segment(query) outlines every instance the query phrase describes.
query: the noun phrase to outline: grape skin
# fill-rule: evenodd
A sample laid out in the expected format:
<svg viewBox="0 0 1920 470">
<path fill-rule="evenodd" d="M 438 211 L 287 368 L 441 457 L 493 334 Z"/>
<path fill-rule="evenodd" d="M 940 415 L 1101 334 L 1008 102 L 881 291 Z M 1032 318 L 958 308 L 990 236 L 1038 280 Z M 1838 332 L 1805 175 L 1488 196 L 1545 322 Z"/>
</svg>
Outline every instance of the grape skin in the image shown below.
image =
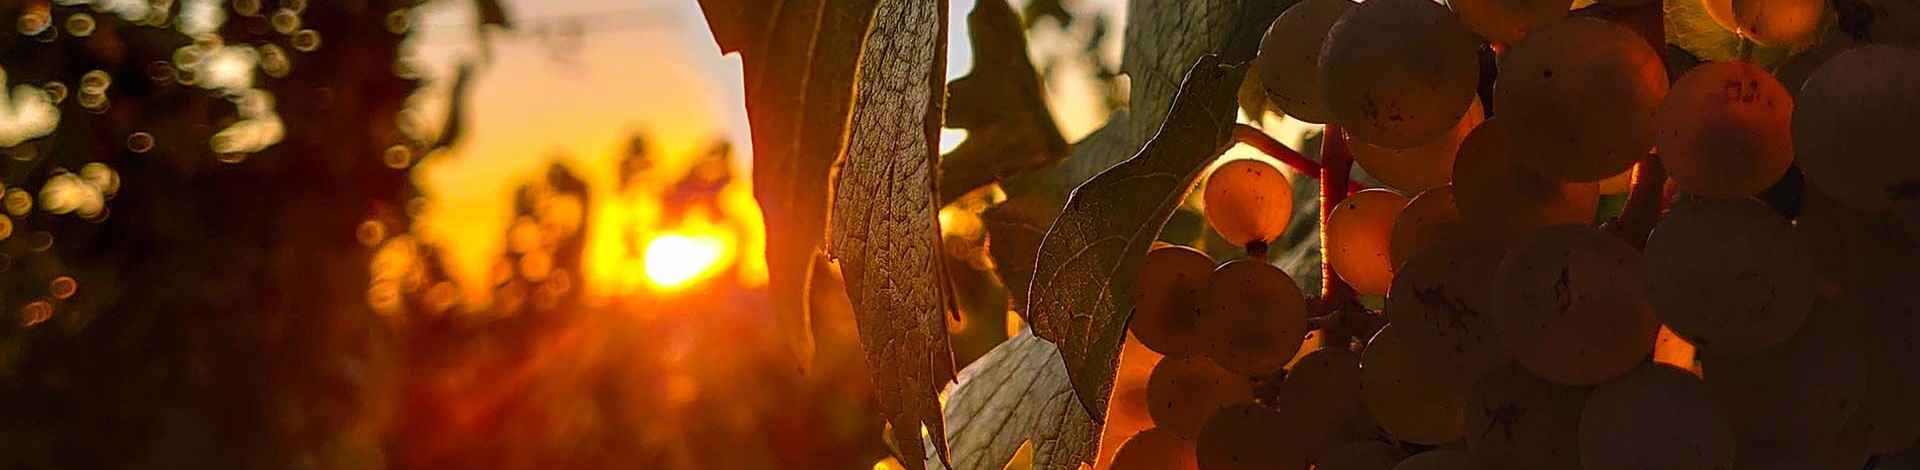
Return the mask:
<svg viewBox="0 0 1920 470">
<path fill-rule="evenodd" d="M 1716 354 L 1747 354 L 1785 342 L 1801 325 L 1813 303 L 1812 254 L 1802 236 L 1764 204 L 1749 198 L 1725 199 L 1694 197 L 1680 199 L 1650 234 L 1646 248 L 1645 278 L 1647 296 L 1660 320 L 1700 349 Z"/>
<path fill-rule="evenodd" d="M 1503 43 L 1511 43 L 1521 40 L 1531 31 L 1566 16 L 1573 0 L 1455 0 L 1448 3 L 1466 26 L 1488 40 Z"/>
<path fill-rule="evenodd" d="M 1841 53 L 1818 68 L 1802 87 L 1792 120 L 1796 159 L 1810 183 L 1854 208 L 1874 213 L 1887 209 L 1895 199 L 1920 199 L 1920 159 L 1910 157 L 1914 130 L 1920 128 L 1920 87 L 1920 51 L 1898 46 L 1875 44 L 1860 47 Z"/>
<path fill-rule="evenodd" d="M 1785 174 L 1793 159 L 1791 120 L 1794 102 L 1784 87 L 1765 70 L 1745 62 L 1712 62 L 1697 67 L 1680 78 L 1660 106 L 1655 120 L 1658 130 L 1656 142 L 1669 175 L 1683 191 L 1714 197 L 1745 197 L 1761 192 Z"/>
<path fill-rule="evenodd" d="M 1484 123 L 1470 134 L 1460 148 L 1454 167 L 1454 200 L 1466 225 L 1480 231 L 1488 238 L 1512 242 L 1523 239 L 1542 227 L 1565 223 L 1588 223 L 1594 218 L 1599 198 L 1599 184 L 1590 182 L 1564 182 L 1553 180 L 1519 164 L 1514 157 L 1507 121 L 1495 118 Z"/>
<path fill-rule="evenodd" d="M 1465 233 L 1466 227 L 1456 206 L 1452 186 L 1448 185 L 1426 191 L 1414 197 L 1396 218 L 1390 237 L 1389 257 L 1394 266 L 1399 266 L 1415 255 L 1434 245 L 1449 241 L 1466 239 Z"/>
<path fill-rule="evenodd" d="M 1650 356 L 1659 327 L 1645 296 L 1645 276 L 1640 254 L 1613 235 L 1584 225 L 1561 225 L 1540 230 L 1534 237 L 1511 250 L 1502 261 L 1495 283 L 1495 326 L 1516 358 L 1527 370 L 1547 380 L 1566 385 L 1594 385 L 1626 373 Z"/>
<path fill-rule="evenodd" d="M 1156 352 L 1173 356 L 1186 356 L 1194 351 L 1200 341 L 1198 326 L 1202 294 L 1214 267 L 1214 261 L 1201 251 L 1186 246 L 1168 246 L 1150 250 L 1141 269 L 1141 281 L 1135 292 L 1135 308 L 1128 327 L 1140 342 Z"/>
<path fill-rule="evenodd" d="M 1333 118 L 1324 101 L 1318 66 L 1324 42 L 1335 22 L 1356 4 L 1350 0 L 1305 0 L 1289 8 L 1272 24 L 1263 38 L 1257 60 L 1263 90 L 1272 104 L 1286 114 L 1304 122 L 1325 123 Z"/>
<path fill-rule="evenodd" d="M 1452 177 L 1455 156 L 1468 133 L 1486 120 L 1479 99 L 1470 100 L 1469 109 L 1452 128 L 1439 137 L 1424 144 L 1404 149 L 1387 148 L 1349 138 L 1351 152 L 1355 162 L 1369 175 L 1390 187 L 1411 193 L 1417 193 L 1448 184 Z"/>
<path fill-rule="evenodd" d="M 1402 266 L 1386 302 L 1384 313 L 1410 348 L 1422 357 L 1447 358 L 1441 365 L 1455 368 L 1449 372 L 1471 379 L 1509 362 L 1512 357 L 1496 332 L 1493 322 L 1493 281 L 1505 250 L 1498 244 L 1470 241 L 1455 241 L 1437 245 L 1415 256 Z"/>
<path fill-rule="evenodd" d="M 1168 430 L 1160 428 L 1150 428 L 1128 438 L 1115 455 L 1110 470 L 1193 470 L 1198 468 L 1195 453 L 1195 443 L 1191 440 L 1185 439 Z"/>
<path fill-rule="evenodd" d="M 1710 17 L 1724 28 L 1761 45 L 1769 46 L 1784 45 L 1801 45 L 1810 42 L 1818 31 L 1821 18 L 1826 12 L 1826 0 L 1702 0 Z"/>
<path fill-rule="evenodd" d="M 1663 60 L 1646 42 L 1629 29 L 1595 18 L 1570 17 L 1541 29 L 1514 45 L 1502 62 L 1493 100 L 1501 117 L 1527 126 L 1509 134 L 1514 159 L 1557 180 L 1593 182 L 1618 174 L 1645 156 L 1653 144 L 1654 132 L 1652 120 L 1655 109 L 1669 89 Z"/>
<path fill-rule="evenodd" d="M 1293 207 L 1291 184 L 1280 170 L 1265 161 L 1254 159 L 1239 159 L 1222 164 L 1208 176 L 1203 194 L 1203 213 L 1209 225 L 1224 238 L 1237 246 L 1246 246 L 1253 242 L 1269 242 L 1284 231 Z"/>
<path fill-rule="evenodd" d="M 1388 252 L 1392 228 L 1396 219 L 1409 201 L 1405 196 L 1384 189 L 1370 189 L 1353 194 L 1341 202 L 1331 213 L 1326 227 L 1327 259 L 1341 278 L 1349 283 L 1358 293 L 1378 295 L 1386 293 L 1395 275 Z"/>
<path fill-rule="evenodd" d="M 1736 440 L 1737 459 L 1746 463 L 1757 459 L 1748 452 L 1812 453 L 1817 444 L 1835 442 L 1845 425 L 1865 400 L 1868 374 L 1865 354 L 1856 342 L 1858 322 L 1832 302 L 1817 302 L 1812 319 L 1791 340 L 1762 352 L 1745 355 L 1722 355 L 1703 352 L 1704 378 L 1715 401 L 1723 407 Z"/>
<path fill-rule="evenodd" d="M 1425 444 L 1439 444 L 1461 438 L 1464 427 L 1465 378 L 1433 364 L 1438 359 L 1420 356 L 1395 332 L 1396 326 L 1390 324 L 1374 335 L 1363 354 L 1362 389 L 1364 402 L 1370 414 L 1389 434 L 1401 440 Z"/>
<path fill-rule="evenodd" d="M 1147 389 L 1148 411 L 1156 426 L 1186 438 L 1196 437 L 1207 417 L 1221 407 L 1251 401 L 1252 385 L 1245 377 L 1231 373 L 1205 358 L 1193 357 L 1189 358 L 1165 358 L 1157 364 L 1149 377 Z"/>
<path fill-rule="evenodd" d="M 1687 371 L 1663 364 L 1649 362 L 1617 380 L 1598 386 L 1588 398 L 1579 423 L 1580 468 L 1587 470 L 1632 470 L 1656 468 L 1679 470 L 1708 470 L 1732 468 L 1735 452 L 1734 439 L 1723 409 L 1712 398 L 1705 383 Z"/>
<path fill-rule="evenodd" d="M 1451 128 L 1467 110 L 1478 85 L 1479 64 L 1474 37 L 1445 7 L 1428 0 L 1371 0 L 1353 7 L 1330 29 L 1319 62 L 1324 97 L 1333 117 L 1355 140 L 1390 148 L 1410 148 L 1434 140 Z"/>
<path fill-rule="evenodd" d="M 1518 366 L 1511 365 L 1493 371 L 1480 378 L 1469 395 L 1467 404 L 1465 442 L 1469 451 L 1491 470 L 1518 470 L 1552 468 L 1580 468 L 1579 427 L 1590 389 L 1553 384 L 1535 377 Z"/>
<path fill-rule="evenodd" d="M 1307 458 L 1297 444 L 1287 439 L 1273 439 L 1274 435 L 1285 435 L 1290 424 L 1282 413 L 1254 404 L 1240 404 L 1221 409 L 1207 420 L 1197 440 L 1196 451 L 1200 468 L 1208 470 L 1306 470 L 1308 466 Z"/>
<path fill-rule="evenodd" d="M 1305 298 L 1291 277 L 1279 268 L 1258 259 L 1241 259 L 1222 264 L 1210 277 L 1202 299 L 1203 313 L 1200 324 L 1201 337 L 1205 339 L 1206 355 L 1223 368 L 1248 376 L 1265 376 L 1281 369 L 1298 351 L 1307 332 Z"/>
<path fill-rule="evenodd" d="M 1270 436 L 1279 440 L 1291 441 L 1309 461 L 1318 461 L 1332 446 L 1333 430 L 1353 419 L 1361 410 L 1360 392 L 1361 386 L 1360 357 L 1351 351 L 1341 348 L 1329 348 L 1316 351 L 1306 356 L 1290 370 L 1280 386 L 1278 397 L 1274 404 L 1286 418 L 1289 424 L 1284 433 Z"/>
<path fill-rule="evenodd" d="M 1436 449 L 1411 456 L 1395 466 L 1393 470 L 1479 470 L 1483 468 L 1478 460 L 1470 454 L 1458 450 L 1446 449 Z"/>
<path fill-rule="evenodd" d="M 1326 456 L 1317 465 L 1317 470 L 1390 470 L 1400 461 L 1406 457 L 1406 453 L 1396 446 L 1382 442 L 1372 441 L 1359 441 L 1336 447 L 1328 452 Z"/>
</svg>

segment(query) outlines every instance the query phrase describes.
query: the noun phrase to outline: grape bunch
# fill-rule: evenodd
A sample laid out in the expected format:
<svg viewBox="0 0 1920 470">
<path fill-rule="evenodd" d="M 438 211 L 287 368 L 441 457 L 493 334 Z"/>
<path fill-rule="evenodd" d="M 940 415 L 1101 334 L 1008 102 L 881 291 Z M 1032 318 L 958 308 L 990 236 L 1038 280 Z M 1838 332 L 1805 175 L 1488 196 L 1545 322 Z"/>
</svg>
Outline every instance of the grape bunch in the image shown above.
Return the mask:
<svg viewBox="0 0 1920 470">
<path fill-rule="evenodd" d="M 1608 0 L 1576 9 L 1573 0 L 1301 0 L 1270 26 L 1255 64 L 1270 109 L 1327 128 L 1323 166 L 1357 164 L 1379 187 L 1322 196 L 1323 259 L 1339 288 L 1307 293 L 1263 255 L 1295 214 L 1290 180 L 1266 160 L 1240 159 L 1219 165 L 1200 187 L 1207 225 L 1248 254 L 1221 262 L 1192 247 L 1158 244 L 1146 255 L 1128 329 L 1141 345 L 1166 356 L 1153 369 L 1143 396 L 1154 426 L 1124 442 L 1109 468 L 1290 469 L 1494 469 L 1675 470 L 1908 468 L 1920 448 L 1920 285 L 1910 271 L 1920 264 L 1920 157 L 1904 139 L 1920 137 L 1920 51 L 1910 6 L 1898 0 L 1689 0 L 1742 42 L 1795 51 L 1773 66 L 1745 59 L 1693 62 L 1633 18 L 1662 15 L 1661 1 Z"/>
</svg>

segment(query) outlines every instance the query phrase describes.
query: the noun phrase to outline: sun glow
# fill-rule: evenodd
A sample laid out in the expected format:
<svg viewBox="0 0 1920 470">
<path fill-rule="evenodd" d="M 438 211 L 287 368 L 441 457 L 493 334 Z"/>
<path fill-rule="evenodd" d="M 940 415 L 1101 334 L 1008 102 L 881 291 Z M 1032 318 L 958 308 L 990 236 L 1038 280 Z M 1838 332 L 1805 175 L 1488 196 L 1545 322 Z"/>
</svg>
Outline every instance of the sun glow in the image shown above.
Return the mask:
<svg viewBox="0 0 1920 470">
<path fill-rule="evenodd" d="M 643 257 L 644 271 L 649 284 L 658 290 L 667 291 L 679 290 L 716 275 L 729 265 L 733 250 L 731 237 L 718 230 L 696 230 L 666 231 L 647 241 Z"/>
</svg>

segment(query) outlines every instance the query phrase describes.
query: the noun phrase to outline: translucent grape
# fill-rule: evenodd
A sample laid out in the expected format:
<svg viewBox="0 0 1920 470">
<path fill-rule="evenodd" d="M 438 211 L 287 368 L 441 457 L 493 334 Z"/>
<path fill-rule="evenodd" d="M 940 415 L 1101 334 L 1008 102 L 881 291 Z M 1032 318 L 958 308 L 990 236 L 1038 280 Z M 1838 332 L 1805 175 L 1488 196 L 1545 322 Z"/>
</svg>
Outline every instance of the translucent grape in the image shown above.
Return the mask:
<svg viewBox="0 0 1920 470">
<path fill-rule="evenodd" d="M 1252 385 L 1245 377 L 1226 371 L 1205 358 L 1164 358 L 1152 370 L 1147 389 L 1148 411 L 1156 426 L 1170 431 L 1177 435 L 1190 438 L 1198 435 L 1201 426 L 1214 411 L 1224 406 L 1251 401 Z"/>
<path fill-rule="evenodd" d="M 1820 0 L 1702 0 L 1710 17 L 1726 29 L 1761 45 L 1801 45 L 1811 42 L 1817 33 L 1826 8 L 1826 1 Z"/>
<path fill-rule="evenodd" d="M 1529 32 L 1566 16 L 1573 0 L 1453 0 L 1448 4 L 1466 26 L 1488 40 L 1503 43 L 1511 43 L 1521 40 Z"/>
<path fill-rule="evenodd" d="M 1514 364 L 1482 376 L 1468 396 L 1465 439 L 1468 450 L 1490 470 L 1567 469 L 1580 468 L 1579 427 L 1582 411 L 1588 399 L 1588 389 L 1554 384 L 1536 377 Z"/>
<path fill-rule="evenodd" d="M 1518 163 L 1509 142 L 1512 130 L 1506 129 L 1511 125 L 1504 118 L 1485 122 L 1471 133 L 1462 145 L 1454 164 L 1454 200 L 1466 225 L 1495 240 L 1516 241 L 1523 239 L 1542 227 L 1566 223 L 1589 223 L 1594 217 L 1598 202 L 1599 188 L 1597 183 L 1567 182 L 1556 181 Z"/>
<path fill-rule="evenodd" d="M 1442 359 L 1433 366 L 1453 368 L 1446 373 L 1459 375 L 1470 380 L 1510 361 L 1511 355 L 1496 333 L 1493 321 L 1493 281 L 1505 251 L 1499 244 L 1464 241 L 1454 241 L 1437 245 L 1417 255 L 1401 266 L 1385 305 L 1385 316 L 1396 328 L 1398 334 L 1418 356 Z"/>
<path fill-rule="evenodd" d="M 1332 448 L 1317 464 L 1317 470 L 1390 470 L 1400 461 L 1406 457 L 1406 453 L 1398 447 L 1387 443 L 1375 441 L 1359 441 Z"/>
<path fill-rule="evenodd" d="M 1309 467 L 1306 458 L 1296 447 L 1285 440 L 1272 437 L 1288 426 L 1286 418 L 1279 412 L 1254 404 L 1241 404 L 1222 408 L 1207 420 L 1196 442 L 1196 450 L 1199 467 L 1208 470 L 1305 470 Z"/>
<path fill-rule="evenodd" d="M 1214 261 L 1203 252 L 1184 246 L 1167 246 L 1150 250 L 1141 269 L 1141 281 L 1135 292 L 1134 311 L 1127 328 L 1145 345 L 1161 355 L 1184 356 L 1193 352 L 1199 341 L 1198 323 L 1200 312 L 1201 296 L 1214 267 Z"/>
<path fill-rule="evenodd" d="M 1330 214 L 1325 232 L 1328 247 L 1327 258 L 1342 279 L 1346 281 L 1359 293 L 1377 295 L 1386 293 L 1395 275 L 1389 254 L 1389 245 L 1395 220 L 1409 200 L 1396 192 L 1380 189 L 1370 189 L 1353 194 L 1341 202 Z"/>
<path fill-rule="evenodd" d="M 1736 439 L 1739 460 L 1750 461 L 1749 450 L 1808 447 L 1810 443 L 1833 442 L 1865 399 L 1868 376 L 1865 354 L 1855 340 L 1859 335 L 1857 313 L 1841 310 L 1830 302 L 1817 303 L 1811 320 L 1788 342 L 1754 354 L 1742 355 L 1703 354 L 1704 378 L 1715 401 L 1723 407 Z"/>
<path fill-rule="evenodd" d="M 1356 163 L 1369 175 L 1391 187 L 1412 193 L 1416 193 L 1447 184 L 1452 178 L 1454 159 L 1462 142 L 1470 131 L 1486 120 L 1479 99 L 1471 100 L 1469 109 L 1448 132 L 1424 144 L 1404 149 L 1396 149 L 1378 146 L 1350 139 L 1350 149 Z"/>
<path fill-rule="evenodd" d="M 1289 422 L 1282 432 L 1269 437 L 1289 441 L 1289 445 L 1300 449 L 1309 461 L 1318 461 L 1332 446 L 1333 430 L 1354 418 L 1361 410 L 1361 362 L 1358 355 L 1344 348 L 1329 348 L 1316 351 L 1306 356 L 1291 369 L 1280 385 L 1278 397 L 1274 404 Z"/>
<path fill-rule="evenodd" d="M 1493 105 L 1503 119 L 1524 124 L 1523 128 L 1510 130 L 1512 157 L 1552 178 L 1565 181 L 1597 181 L 1620 173 L 1645 156 L 1653 143 L 1652 119 L 1656 106 L 1669 90 L 1663 59 L 1641 37 L 1625 27 L 1594 18 L 1571 17 L 1546 26 L 1514 45 L 1502 62 Z"/>
<path fill-rule="evenodd" d="M 1791 121 L 1794 100 L 1766 70 L 1745 62 L 1713 62 L 1696 67 L 1678 80 L 1656 113 L 1656 142 L 1669 175 L 1683 191 L 1714 197 L 1746 197 L 1760 192 L 1778 180 L 1793 162 Z"/>
<path fill-rule="evenodd" d="M 1469 453 L 1453 449 L 1436 449 L 1411 456 L 1395 466 L 1393 470 L 1480 470 L 1484 468 L 1478 459 Z"/>
<path fill-rule="evenodd" d="M 1215 169 L 1207 178 L 1203 194 L 1204 214 L 1210 226 L 1227 240 L 1239 246 L 1245 246 L 1253 242 L 1265 243 L 1280 235 L 1284 231 L 1293 209 L 1291 185 L 1279 169 L 1264 161 L 1253 159 L 1242 159 L 1228 162 Z"/>
<path fill-rule="evenodd" d="M 1479 66 L 1476 42 L 1470 32 L 1444 6 L 1427 0 L 1372 0 L 1355 6 L 1330 29 L 1319 65 L 1326 104 L 1333 117 L 1355 140 L 1390 148 L 1406 148 L 1421 145 L 1440 137 L 1464 115 L 1477 90 Z"/>
<path fill-rule="evenodd" d="M 1397 439 L 1426 444 L 1446 443 L 1461 437 L 1464 427 L 1464 406 L 1467 378 L 1449 373 L 1450 369 L 1425 363 L 1436 359 L 1418 355 L 1395 331 L 1398 326 L 1389 324 L 1372 338 L 1364 352 L 1362 375 L 1362 394 L 1367 410 L 1382 428 Z"/>
<path fill-rule="evenodd" d="M 1518 362 L 1530 372 L 1552 382 L 1569 385 L 1594 385 L 1628 372 L 1650 356 L 1659 326 L 1645 297 L 1646 281 L 1640 253 L 1609 233 L 1583 225 L 1561 225 L 1544 229 L 1511 250 L 1502 262 L 1495 282 L 1495 326 Z"/>
<path fill-rule="evenodd" d="M 1920 129 L 1920 95 L 1920 60 L 1920 51 L 1892 45 L 1867 45 L 1840 54 L 1816 69 L 1801 90 L 1793 117 L 1793 130 L 1796 158 L 1808 181 L 1849 206 L 1872 212 L 1884 210 L 1896 199 L 1920 199 L 1920 159 L 1910 157 L 1914 129 Z"/>
<path fill-rule="evenodd" d="M 1350 0 L 1305 0 L 1289 8 L 1271 25 L 1262 41 L 1257 66 L 1263 72 L 1260 77 L 1265 94 L 1273 105 L 1288 115 L 1305 122 L 1326 123 L 1332 118 L 1324 99 L 1318 66 L 1322 47 L 1329 31 L 1337 20 L 1356 4 Z"/>
<path fill-rule="evenodd" d="M 1307 332 L 1305 298 L 1293 280 L 1281 269 L 1258 259 L 1242 259 L 1226 263 L 1214 271 L 1203 294 L 1203 312 L 1199 327 L 1208 357 L 1224 368 L 1248 376 L 1265 376 L 1281 369 L 1297 352 Z"/>
<path fill-rule="evenodd" d="M 1681 470 L 1708 470 L 1732 468 L 1735 452 L 1733 435 L 1722 407 L 1713 400 L 1705 383 L 1687 371 L 1664 364 L 1652 363 L 1643 365 L 1619 379 L 1597 387 L 1588 398 L 1578 424 L 1581 469 L 1586 470 L 1628 470 L 1654 468 Z"/>
<path fill-rule="evenodd" d="M 1390 260 L 1397 267 L 1429 246 L 1451 240 L 1466 239 L 1465 233 L 1466 227 L 1456 206 L 1452 186 L 1448 185 L 1423 192 L 1412 199 L 1396 219 L 1390 237 Z"/>
<path fill-rule="evenodd" d="M 1668 365 L 1697 374 L 1696 360 L 1697 354 L 1697 348 L 1669 328 L 1663 326 L 1658 333 L 1653 354 L 1653 362 Z"/>
<path fill-rule="evenodd" d="M 1158 428 L 1152 428 L 1136 434 L 1126 440 L 1115 455 L 1109 470 L 1190 470 L 1198 468 L 1195 453 L 1195 446 L 1192 440 L 1184 439 L 1169 430 Z"/>
<path fill-rule="evenodd" d="M 1697 347 L 1714 354 L 1746 354 L 1785 342 L 1801 325 L 1813 303 L 1812 256 L 1802 234 L 1756 199 L 1681 198 L 1650 234 L 1646 248 L 1645 276 L 1647 296 L 1660 320 Z"/>
</svg>

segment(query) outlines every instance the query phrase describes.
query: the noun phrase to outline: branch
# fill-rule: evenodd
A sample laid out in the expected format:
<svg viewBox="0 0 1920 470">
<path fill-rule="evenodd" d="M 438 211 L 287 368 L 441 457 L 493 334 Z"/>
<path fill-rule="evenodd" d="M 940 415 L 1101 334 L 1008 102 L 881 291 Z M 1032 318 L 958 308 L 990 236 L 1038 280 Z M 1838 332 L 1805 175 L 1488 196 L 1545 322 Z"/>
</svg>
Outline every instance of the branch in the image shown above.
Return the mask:
<svg viewBox="0 0 1920 470">
<path fill-rule="evenodd" d="M 1667 178 L 1664 167 L 1657 154 L 1650 153 L 1644 160 L 1635 166 L 1631 181 L 1631 187 L 1626 205 L 1621 214 L 1605 224 L 1605 228 L 1637 249 L 1644 249 L 1648 235 L 1664 211 L 1666 203 L 1664 188 Z"/>
<path fill-rule="evenodd" d="M 1275 139 L 1260 129 L 1243 123 L 1236 123 L 1233 128 L 1233 139 L 1236 143 L 1248 145 L 1273 158 L 1301 173 L 1316 179 L 1321 178 L 1323 169 L 1320 163 L 1308 158 Z M 1349 181 L 1347 185 L 1349 193 L 1367 188 L 1367 186 L 1357 181 Z"/>
</svg>

